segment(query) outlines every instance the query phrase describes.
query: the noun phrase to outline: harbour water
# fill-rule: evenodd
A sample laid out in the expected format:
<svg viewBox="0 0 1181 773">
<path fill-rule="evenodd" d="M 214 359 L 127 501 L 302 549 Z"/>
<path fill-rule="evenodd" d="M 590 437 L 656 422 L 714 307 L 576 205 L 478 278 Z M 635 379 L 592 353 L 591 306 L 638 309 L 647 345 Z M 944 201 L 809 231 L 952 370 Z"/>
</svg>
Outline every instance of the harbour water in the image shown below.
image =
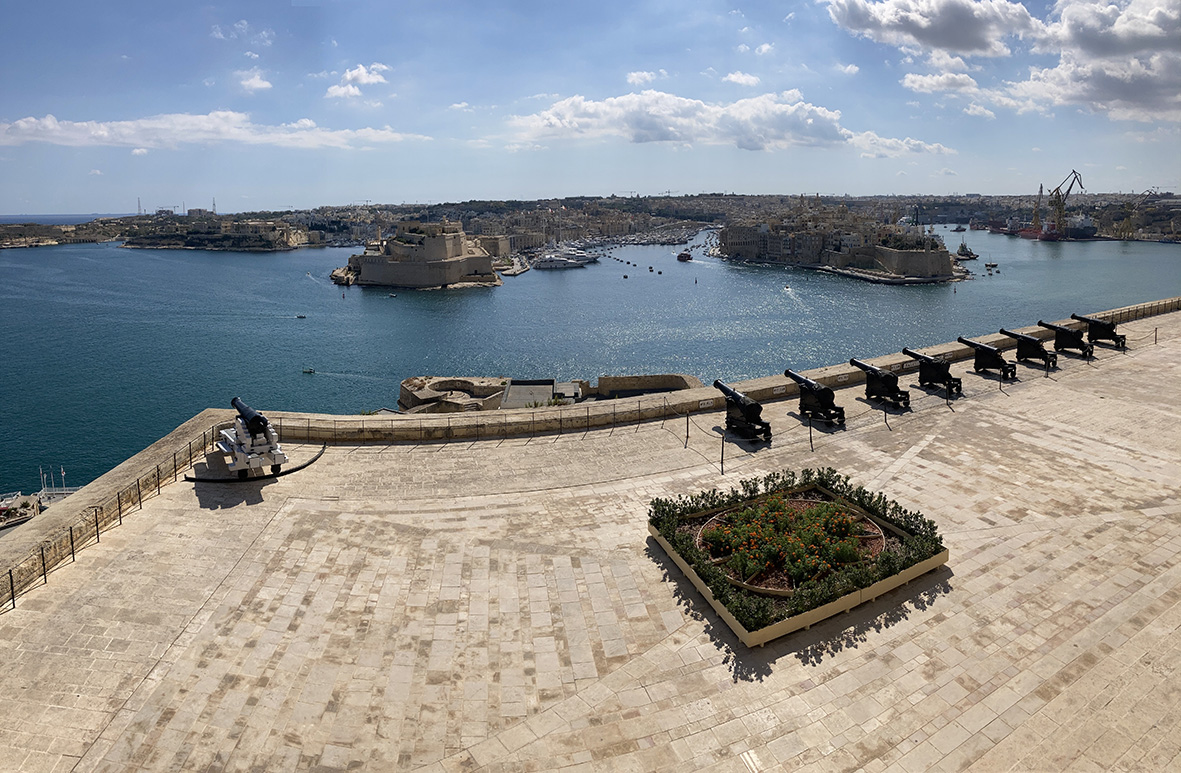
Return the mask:
<svg viewBox="0 0 1181 773">
<path fill-rule="evenodd" d="M 607 258 L 584 269 L 530 272 L 505 279 L 504 287 L 424 292 L 333 286 L 327 277 L 354 249 L 315 249 L 269 254 L 120 249 L 115 243 L 0 250 L 0 491 L 39 489 L 39 468 L 65 470 L 67 486 L 86 484 L 206 407 L 227 407 L 235 395 L 261 410 L 289 410 L 344 414 L 396 406 L 400 380 L 416 374 L 596 379 L 605 374 L 677 372 L 732 381 L 879 355 L 1048 320 L 1181 295 L 1181 245 L 1115 242 L 1043 243 L 973 231 L 963 235 L 981 259 L 966 264 L 978 275 L 971 281 L 935 286 L 884 286 L 806 270 L 742 264 L 702 257 L 699 235 L 692 262 L 678 263 L 679 246 L 625 246 L 611 251 L 621 262 Z M 961 236 L 941 229 L 953 252 Z M 987 277 L 984 262 L 998 262 L 1000 273 Z"/>
</svg>

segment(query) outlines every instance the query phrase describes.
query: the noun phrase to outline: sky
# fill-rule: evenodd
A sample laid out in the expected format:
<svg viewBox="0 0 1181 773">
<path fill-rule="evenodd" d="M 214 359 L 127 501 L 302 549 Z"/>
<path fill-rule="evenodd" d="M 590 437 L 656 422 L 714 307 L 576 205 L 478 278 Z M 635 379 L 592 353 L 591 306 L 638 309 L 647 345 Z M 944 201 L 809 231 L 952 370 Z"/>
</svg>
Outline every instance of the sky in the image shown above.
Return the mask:
<svg viewBox="0 0 1181 773">
<path fill-rule="evenodd" d="M 1060 0 L 1055 3 L 1000 0 L 813 0 L 809 2 L 716 2 L 712 0 L 599 0 L 594 3 L 298 0 L 214 4 L 72 0 L 46 3 L 0 0 L 5 31 L 0 63 L 0 214 L 113 212 L 217 206 L 219 213 L 328 205 L 704 193 L 945 194 L 1030 194 L 1055 187 L 1077 169 L 1088 192 L 1181 191 L 1181 0 Z"/>
</svg>

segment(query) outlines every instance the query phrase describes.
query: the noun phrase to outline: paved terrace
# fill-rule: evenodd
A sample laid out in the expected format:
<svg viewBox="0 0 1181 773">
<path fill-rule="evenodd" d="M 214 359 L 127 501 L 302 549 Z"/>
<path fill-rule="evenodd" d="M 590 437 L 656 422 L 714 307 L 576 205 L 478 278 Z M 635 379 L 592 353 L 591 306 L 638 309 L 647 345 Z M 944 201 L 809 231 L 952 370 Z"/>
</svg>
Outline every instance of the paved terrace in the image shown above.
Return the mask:
<svg viewBox="0 0 1181 773">
<path fill-rule="evenodd" d="M 1181 312 L 1121 325 L 1133 342 L 1127 355 L 1101 347 L 1093 364 L 1066 353 L 1051 377 L 1022 364 L 1018 383 L 1004 385 L 959 363 L 966 396 L 949 407 L 938 396 L 916 400 L 914 413 L 884 419 L 852 388 L 837 392 L 852 418 L 847 432 L 816 432 L 814 453 L 791 401 L 769 403 L 765 411 L 778 435 L 770 449 L 728 444 L 724 476 L 718 468 L 720 412 L 693 415 L 686 444 L 684 419 L 556 436 L 426 444 L 335 446 L 307 470 L 261 484 L 171 484 L 0 616 L 0 768 L 7 770 L 673 770 L 1160 770 L 1181 768 L 1181 394 Z M 648 500 L 718 486 L 777 469 L 830 465 L 939 522 L 952 555 L 949 566 L 839 618 L 751 651 L 739 644 L 646 533 Z"/>
</svg>

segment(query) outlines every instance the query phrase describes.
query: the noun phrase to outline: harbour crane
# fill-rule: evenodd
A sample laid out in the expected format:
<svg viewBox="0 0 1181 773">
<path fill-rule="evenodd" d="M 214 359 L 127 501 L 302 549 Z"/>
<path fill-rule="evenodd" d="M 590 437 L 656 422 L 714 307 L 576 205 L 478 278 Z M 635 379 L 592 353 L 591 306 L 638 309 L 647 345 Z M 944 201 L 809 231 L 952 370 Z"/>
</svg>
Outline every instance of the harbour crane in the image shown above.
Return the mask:
<svg viewBox="0 0 1181 773">
<path fill-rule="evenodd" d="M 1066 236 L 1066 216 L 1065 212 L 1067 199 L 1077 181 L 1081 193 L 1084 189 L 1082 177 L 1078 172 L 1072 169 L 1071 174 L 1050 193 L 1049 205 L 1054 217 L 1053 228 L 1059 235 Z M 1067 186 L 1063 192 L 1063 185 Z"/>
<path fill-rule="evenodd" d="M 1135 231 L 1135 217 L 1140 207 L 1148 198 L 1158 195 L 1159 191 L 1155 188 L 1149 188 L 1137 197 L 1133 202 L 1129 214 L 1122 222 L 1115 226 L 1115 238 L 1123 240 L 1131 240 Z"/>
<path fill-rule="evenodd" d="M 1041 219 L 1040 215 L 1041 205 L 1043 197 L 1044 188 L 1043 184 L 1039 184 L 1039 190 L 1034 207 L 1031 228 L 1037 231 L 1041 231 Z"/>
</svg>

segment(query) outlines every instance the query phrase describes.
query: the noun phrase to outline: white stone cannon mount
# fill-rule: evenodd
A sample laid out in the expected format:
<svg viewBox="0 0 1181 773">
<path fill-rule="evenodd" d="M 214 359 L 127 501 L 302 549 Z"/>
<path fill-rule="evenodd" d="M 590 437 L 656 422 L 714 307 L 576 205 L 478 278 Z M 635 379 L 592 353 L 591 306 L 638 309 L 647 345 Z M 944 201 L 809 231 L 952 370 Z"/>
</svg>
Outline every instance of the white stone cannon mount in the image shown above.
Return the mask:
<svg viewBox="0 0 1181 773">
<path fill-rule="evenodd" d="M 217 442 L 218 448 L 232 459 L 227 468 L 232 472 L 236 472 L 239 479 L 246 479 L 252 469 L 260 469 L 269 465 L 271 474 L 278 474 L 288 458 L 282 450 L 276 430 L 265 417 L 235 397 L 230 403 L 238 412 L 233 428 L 224 429 L 220 432 L 222 439 Z"/>
</svg>

